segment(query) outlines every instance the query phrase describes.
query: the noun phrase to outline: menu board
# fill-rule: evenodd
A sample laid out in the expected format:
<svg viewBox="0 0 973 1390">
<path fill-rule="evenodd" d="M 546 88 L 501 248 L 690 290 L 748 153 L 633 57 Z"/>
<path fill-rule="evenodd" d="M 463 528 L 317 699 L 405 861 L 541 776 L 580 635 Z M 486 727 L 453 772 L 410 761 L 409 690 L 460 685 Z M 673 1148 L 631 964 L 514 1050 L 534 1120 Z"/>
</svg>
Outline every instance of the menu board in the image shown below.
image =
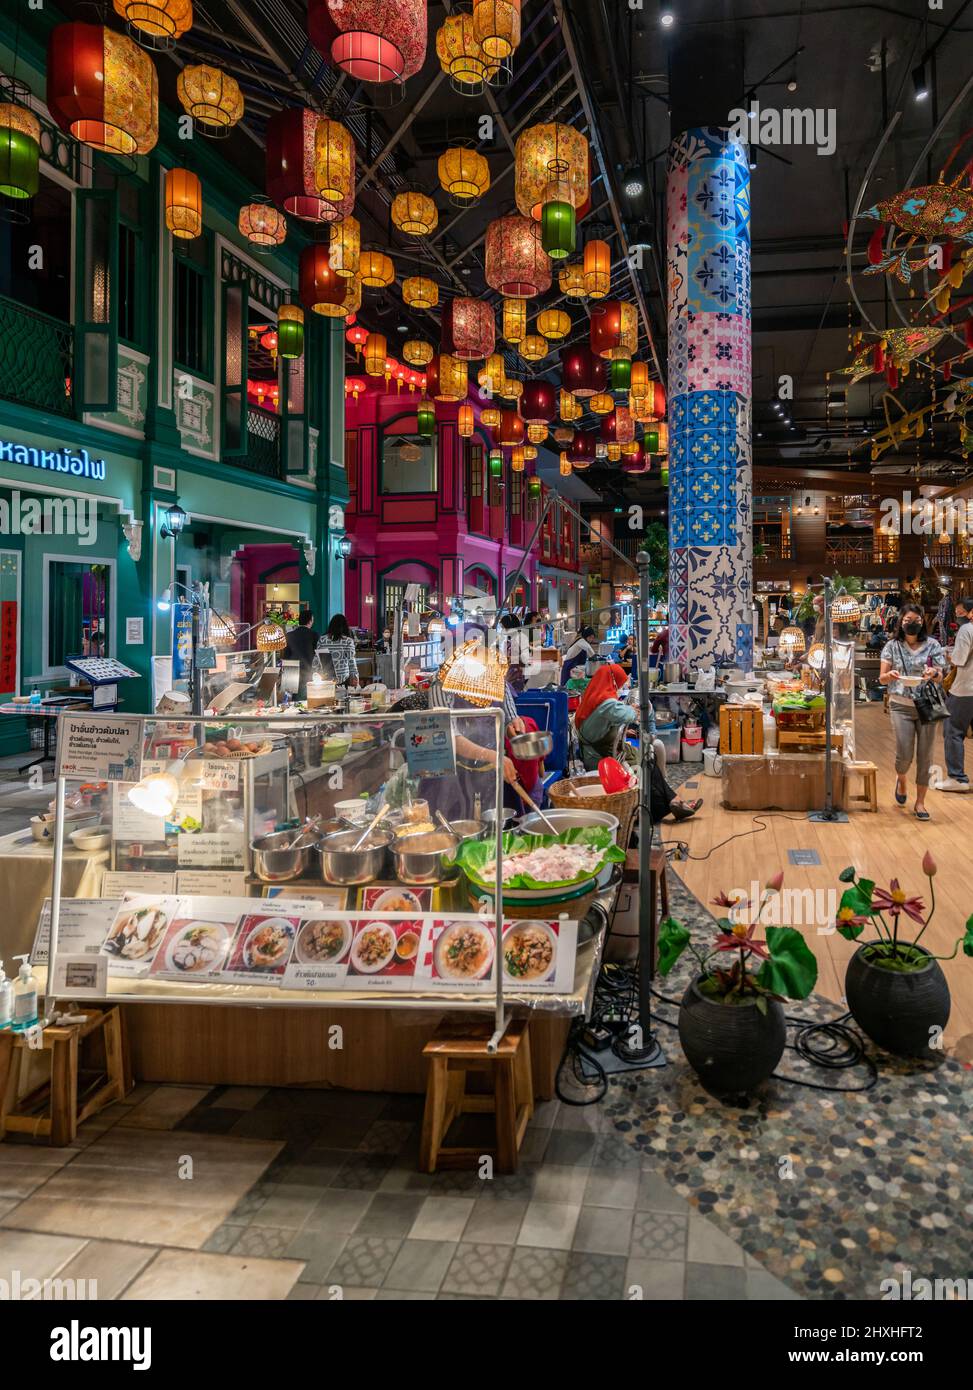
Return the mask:
<svg viewBox="0 0 973 1390">
<path fill-rule="evenodd" d="M 177 890 L 176 877 L 173 873 L 125 871 L 106 871 L 103 876 L 101 889 L 102 897 L 109 899 L 120 899 L 126 892 L 170 894 Z"/>
</svg>

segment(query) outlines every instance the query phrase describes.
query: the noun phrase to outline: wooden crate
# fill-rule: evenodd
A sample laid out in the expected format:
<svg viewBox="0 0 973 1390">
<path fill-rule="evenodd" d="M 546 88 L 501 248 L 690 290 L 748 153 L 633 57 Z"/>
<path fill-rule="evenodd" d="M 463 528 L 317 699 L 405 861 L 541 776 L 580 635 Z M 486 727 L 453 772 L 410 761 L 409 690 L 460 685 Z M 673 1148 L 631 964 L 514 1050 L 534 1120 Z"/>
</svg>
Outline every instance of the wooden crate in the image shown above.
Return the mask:
<svg viewBox="0 0 973 1390">
<path fill-rule="evenodd" d="M 764 748 L 763 723 L 763 713 L 760 707 L 722 705 L 720 712 L 720 754 L 731 755 L 760 755 Z"/>
</svg>

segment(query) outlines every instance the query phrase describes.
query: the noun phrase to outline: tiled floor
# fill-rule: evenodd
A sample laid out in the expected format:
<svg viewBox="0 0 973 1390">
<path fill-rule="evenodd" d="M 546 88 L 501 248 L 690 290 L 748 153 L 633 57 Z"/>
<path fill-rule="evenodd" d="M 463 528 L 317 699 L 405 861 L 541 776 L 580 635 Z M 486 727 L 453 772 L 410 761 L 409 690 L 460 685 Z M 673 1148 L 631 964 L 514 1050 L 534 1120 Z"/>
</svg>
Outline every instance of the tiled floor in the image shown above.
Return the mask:
<svg viewBox="0 0 973 1390">
<path fill-rule="evenodd" d="M 423 1176 L 416 1169 L 422 1098 L 339 1092 L 146 1086 L 84 1128 L 76 1147 L 58 1151 L 8 1141 L 0 1146 L 0 1200 L 9 1204 L 0 1221 L 0 1279 L 18 1268 L 21 1277 L 95 1280 L 101 1298 L 488 1299 L 784 1299 L 796 1296 L 687 1204 L 637 1152 L 614 1134 L 604 1106 L 574 1107 L 552 1101 L 539 1106 L 527 1136 L 524 1161 L 518 1174 L 485 1179 L 464 1171 Z"/>
</svg>

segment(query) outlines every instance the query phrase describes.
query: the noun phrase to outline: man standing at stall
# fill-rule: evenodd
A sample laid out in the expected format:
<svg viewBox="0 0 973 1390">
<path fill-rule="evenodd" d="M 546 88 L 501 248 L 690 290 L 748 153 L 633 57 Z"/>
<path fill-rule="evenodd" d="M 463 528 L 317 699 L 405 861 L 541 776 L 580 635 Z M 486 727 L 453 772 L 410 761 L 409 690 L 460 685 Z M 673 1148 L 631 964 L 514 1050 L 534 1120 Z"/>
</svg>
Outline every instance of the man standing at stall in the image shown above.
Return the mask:
<svg viewBox="0 0 973 1390">
<path fill-rule="evenodd" d="M 942 790 L 966 790 L 970 781 L 965 769 L 965 739 L 973 718 L 973 596 L 956 600 L 955 612 L 959 627 L 951 658 L 954 675 L 948 693 L 949 718 L 943 725 L 944 748 L 948 782 L 939 784 Z"/>
</svg>

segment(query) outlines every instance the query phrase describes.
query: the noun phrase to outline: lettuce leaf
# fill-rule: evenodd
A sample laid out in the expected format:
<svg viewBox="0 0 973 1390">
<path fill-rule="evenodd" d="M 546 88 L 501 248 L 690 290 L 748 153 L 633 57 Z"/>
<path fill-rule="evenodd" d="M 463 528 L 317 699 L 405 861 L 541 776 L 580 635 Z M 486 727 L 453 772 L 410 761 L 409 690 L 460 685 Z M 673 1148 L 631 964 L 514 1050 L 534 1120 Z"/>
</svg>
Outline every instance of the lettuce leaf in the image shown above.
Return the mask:
<svg viewBox="0 0 973 1390">
<path fill-rule="evenodd" d="M 579 845 L 602 852 L 600 862 L 594 870 L 580 873 L 572 879 L 554 882 L 536 880 L 526 874 L 517 874 L 503 885 L 507 889 L 554 890 L 571 887 L 584 882 L 599 874 L 608 864 L 624 862 L 626 853 L 615 845 L 612 832 L 603 826 L 572 827 L 558 836 L 506 832 L 502 838 L 504 858 L 517 853 L 558 844 Z M 496 841 L 492 838 L 486 841 L 468 841 L 461 843 L 455 859 L 470 881 L 478 887 L 490 890 L 496 885 L 493 875 L 484 873 L 486 866 L 495 859 Z"/>
</svg>

